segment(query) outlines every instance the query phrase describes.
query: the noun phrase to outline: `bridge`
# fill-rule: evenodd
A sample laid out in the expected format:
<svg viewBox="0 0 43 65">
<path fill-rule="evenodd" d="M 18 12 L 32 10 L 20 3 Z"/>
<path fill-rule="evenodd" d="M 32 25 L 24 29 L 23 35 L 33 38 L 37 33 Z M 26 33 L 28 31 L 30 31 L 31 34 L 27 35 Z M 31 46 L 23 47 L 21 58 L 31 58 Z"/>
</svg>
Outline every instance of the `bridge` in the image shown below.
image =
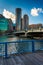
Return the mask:
<svg viewBox="0 0 43 65">
<path fill-rule="evenodd" d="M 13 33 L 17 36 L 24 36 L 35 37 L 43 37 L 43 28 L 41 29 L 33 29 L 25 31 L 17 31 Z"/>
</svg>

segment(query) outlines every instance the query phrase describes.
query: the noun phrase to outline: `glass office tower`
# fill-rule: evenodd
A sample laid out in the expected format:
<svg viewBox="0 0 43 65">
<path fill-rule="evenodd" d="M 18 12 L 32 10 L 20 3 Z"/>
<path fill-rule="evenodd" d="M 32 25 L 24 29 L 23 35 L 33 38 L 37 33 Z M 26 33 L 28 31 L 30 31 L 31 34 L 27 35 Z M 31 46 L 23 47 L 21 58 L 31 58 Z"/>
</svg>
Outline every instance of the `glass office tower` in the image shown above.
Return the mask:
<svg viewBox="0 0 43 65">
<path fill-rule="evenodd" d="M 25 31 L 28 30 L 29 20 L 29 18 L 27 14 L 25 14 L 23 18 L 24 22 L 24 29 Z"/>
<path fill-rule="evenodd" d="M 16 30 L 19 31 L 21 30 L 21 8 L 16 8 Z"/>
</svg>

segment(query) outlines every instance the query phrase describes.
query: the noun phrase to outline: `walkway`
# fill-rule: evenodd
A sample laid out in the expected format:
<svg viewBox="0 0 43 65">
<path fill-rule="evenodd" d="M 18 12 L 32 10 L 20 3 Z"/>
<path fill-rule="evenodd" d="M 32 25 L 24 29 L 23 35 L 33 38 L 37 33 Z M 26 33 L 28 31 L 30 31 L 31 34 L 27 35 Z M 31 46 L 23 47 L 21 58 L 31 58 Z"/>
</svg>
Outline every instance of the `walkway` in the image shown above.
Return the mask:
<svg viewBox="0 0 43 65">
<path fill-rule="evenodd" d="M 36 53 L 27 53 L 19 54 L 11 55 L 10 58 L 7 59 L 3 58 L 0 57 L 0 65 L 43 65 L 43 52 L 38 53 L 40 52 Z"/>
</svg>

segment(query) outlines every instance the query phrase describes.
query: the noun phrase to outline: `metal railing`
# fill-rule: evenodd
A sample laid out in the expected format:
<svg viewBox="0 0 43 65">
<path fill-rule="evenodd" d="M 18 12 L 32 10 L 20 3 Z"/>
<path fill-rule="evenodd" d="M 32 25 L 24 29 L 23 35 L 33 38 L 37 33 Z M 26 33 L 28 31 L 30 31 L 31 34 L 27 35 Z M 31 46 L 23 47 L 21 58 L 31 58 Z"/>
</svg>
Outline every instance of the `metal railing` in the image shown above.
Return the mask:
<svg viewBox="0 0 43 65">
<path fill-rule="evenodd" d="M 29 49 L 30 48 L 31 49 L 31 52 L 35 52 L 35 48 L 36 49 L 35 47 L 37 47 L 38 49 L 36 50 L 38 50 L 42 49 L 40 48 L 40 44 L 42 43 L 42 47 L 43 49 L 43 40 L 16 40 L 18 41 L 6 42 L 0 42 L 0 48 L 1 46 L 2 45 L 4 45 L 4 49 L 5 47 L 4 51 L 1 51 L 6 53 L 4 55 L 6 59 L 8 56 L 8 48 L 9 50 L 8 45 L 11 44 L 13 44 L 11 46 L 14 44 L 14 45 L 16 49 L 16 53 L 29 52 L 30 52 Z M 3 54 L 4 53 L 0 54 L 3 55 Z M 10 47 L 12 48 L 14 47 L 12 47 Z M 14 48 L 13 50 L 15 50 Z M 30 46 L 31 46 L 32 47 L 30 47 Z M 2 49 L 0 49 L 0 50 L 1 50 Z M 10 48 L 10 50 L 11 50 L 11 49 Z M 11 54 L 11 53 L 10 52 L 10 54 Z"/>
</svg>

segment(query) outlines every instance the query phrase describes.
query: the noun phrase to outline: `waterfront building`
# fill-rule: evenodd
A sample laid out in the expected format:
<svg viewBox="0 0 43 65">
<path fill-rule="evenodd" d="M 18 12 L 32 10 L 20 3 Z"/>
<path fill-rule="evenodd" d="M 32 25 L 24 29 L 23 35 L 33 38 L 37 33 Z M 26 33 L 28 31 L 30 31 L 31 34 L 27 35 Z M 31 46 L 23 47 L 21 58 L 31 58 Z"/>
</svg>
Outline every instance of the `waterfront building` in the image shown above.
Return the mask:
<svg viewBox="0 0 43 65">
<path fill-rule="evenodd" d="M 2 31 L 6 31 L 8 28 L 8 21 L 1 13 L 0 16 L 0 30 Z"/>
<path fill-rule="evenodd" d="M 1 13 L 0 16 L 0 31 L 4 31 L 2 32 L 7 31 L 13 31 L 13 24 L 11 19 L 9 19 L 5 18 Z"/>
<path fill-rule="evenodd" d="M 27 14 L 25 14 L 23 18 L 24 22 L 24 29 L 25 31 L 28 30 L 29 20 L 29 18 Z"/>
<path fill-rule="evenodd" d="M 38 29 L 42 28 L 42 24 L 32 24 L 28 26 L 30 30 L 31 29 Z"/>
<path fill-rule="evenodd" d="M 19 31 L 21 30 L 21 8 L 16 8 L 16 30 Z"/>
</svg>

